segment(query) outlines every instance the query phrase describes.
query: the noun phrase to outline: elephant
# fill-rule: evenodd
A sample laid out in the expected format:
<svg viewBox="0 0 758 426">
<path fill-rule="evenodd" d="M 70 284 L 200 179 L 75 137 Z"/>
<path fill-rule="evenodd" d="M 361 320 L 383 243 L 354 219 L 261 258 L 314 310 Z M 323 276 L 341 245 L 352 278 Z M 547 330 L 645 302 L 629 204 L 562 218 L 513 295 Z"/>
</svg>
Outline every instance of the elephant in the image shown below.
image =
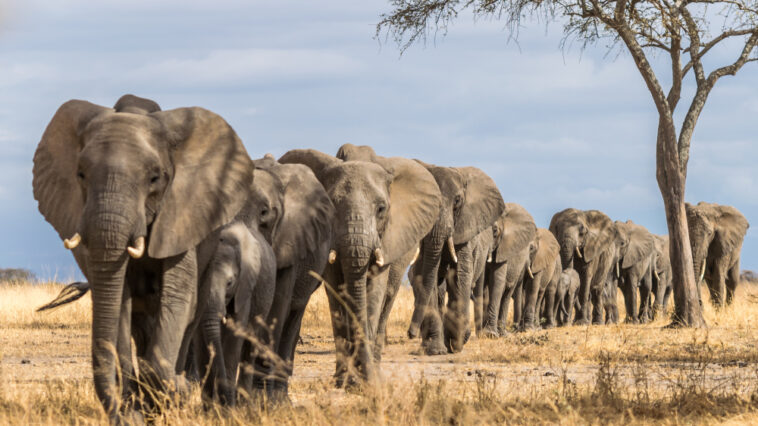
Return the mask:
<svg viewBox="0 0 758 426">
<path fill-rule="evenodd" d="M 408 267 L 414 263 L 418 257 L 420 250 L 419 246 L 415 245 L 410 251 L 390 264 L 384 300 L 381 304 L 377 327 L 375 342 L 373 348 L 374 354 L 374 359 L 377 363 L 381 361 L 381 356 L 384 345 L 387 339 L 386 332 L 387 323 L 393 305 L 401 284 L 404 273 Z M 363 145 L 358 146 L 348 143 L 342 145 L 338 150 L 336 157 L 341 160 L 346 161 L 364 161 L 382 164 L 387 162 L 386 158 L 377 155 L 372 147 Z"/>
<path fill-rule="evenodd" d="M 223 405 L 234 404 L 236 400 L 237 371 L 242 351 L 243 339 L 232 329 L 222 326 L 231 318 L 237 328 L 246 329 L 256 321 L 267 317 L 274 298 L 276 280 L 276 260 L 272 248 L 256 228 L 250 229 L 239 220 L 227 225 L 216 233 L 217 238 L 207 238 L 197 250 L 211 252 L 209 264 L 201 279 L 199 305 L 200 332 L 195 335 L 196 343 L 199 367 L 210 365 L 210 372 L 203 388 L 203 395 L 206 400 L 212 400 L 215 396 Z M 209 352 L 209 347 L 213 349 L 213 356 Z"/>
<path fill-rule="evenodd" d="M 326 266 L 332 241 L 335 216 L 335 208 L 325 189 L 310 168 L 301 164 L 281 164 L 269 155 L 255 161 L 254 180 L 251 197 L 238 217 L 251 232 L 259 232 L 272 247 L 275 257 L 276 265 L 274 298 L 268 315 L 265 320 L 265 333 L 258 330 L 260 344 L 268 345 L 276 356 L 266 356 L 266 352 L 248 340 L 243 345 L 242 360 L 252 364 L 252 371 L 245 369 L 240 372 L 239 387 L 251 395 L 265 389 L 269 398 L 275 402 L 288 399 L 289 378 L 292 374 L 295 351 L 304 313 L 311 296 L 320 285 L 320 280 L 312 273 L 321 274 Z"/>
<path fill-rule="evenodd" d="M 505 203 L 505 207 L 503 212 L 493 225 L 493 239 L 491 261 L 487 264 L 483 282 L 480 288 L 478 282 L 475 288 L 475 321 L 477 328 L 477 335 L 492 338 L 507 334 L 505 323 L 507 319 L 509 306 L 516 289 L 520 287 L 536 248 L 532 243 L 537 234 L 537 228 L 531 215 L 521 206 L 515 203 Z M 518 319 L 521 315 L 520 304 L 514 308 L 514 323 L 518 323 Z"/>
<path fill-rule="evenodd" d="M 700 202 L 696 205 L 685 204 L 690 241 L 693 259 L 694 272 L 698 283 L 705 281 L 711 296 L 712 303 L 718 307 L 727 305 L 731 303 L 739 281 L 740 269 L 740 254 L 744 237 L 749 227 L 748 221 L 736 208 L 712 203 Z"/>
<path fill-rule="evenodd" d="M 560 248 L 556 239 L 548 229 L 538 228 L 535 238 L 534 245 L 536 249 L 529 261 L 527 268 L 527 273 L 523 281 L 523 308 L 519 326 L 523 330 L 539 328 L 539 316 L 541 311 L 540 306 L 545 303 L 545 328 L 551 328 L 555 326 L 554 307 L 554 299 L 561 272 Z"/>
<path fill-rule="evenodd" d="M 580 277 L 579 300 L 580 309 L 577 313 L 576 324 L 582 324 L 602 324 L 604 309 L 604 290 L 608 276 L 614 263 L 615 240 L 617 235 L 613 222 L 602 212 L 595 210 L 589 210 L 585 211 L 572 208 L 568 208 L 555 214 L 551 220 L 549 228 L 559 243 L 561 260 L 563 269 L 572 268 L 577 271 Z M 592 317 L 589 313 L 592 308 Z"/>
<path fill-rule="evenodd" d="M 654 297 L 652 315 L 654 320 L 659 313 L 663 313 L 667 310 L 668 301 L 672 293 L 673 289 L 672 271 L 669 254 L 669 241 L 668 236 L 653 235 L 655 244 L 656 260 L 653 271 L 653 276 L 652 293 Z"/>
<path fill-rule="evenodd" d="M 653 272 L 656 260 L 655 241 L 652 234 L 642 226 L 629 220 L 625 222 L 615 221 L 615 226 L 621 240 L 618 250 L 617 262 L 614 266 L 619 280 L 619 284 L 624 296 L 626 311 L 626 323 L 646 322 L 652 319 L 652 315 L 650 303 L 653 283 Z M 639 302 L 637 297 L 639 292 Z"/>
<path fill-rule="evenodd" d="M 559 277 L 554 299 L 554 312 L 553 314 L 556 318 L 559 326 L 564 326 L 572 323 L 571 317 L 573 312 L 576 298 L 576 294 L 579 287 L 580 281 L 578 273 L 573 268 L 569 268 L 562 271 Z"/>
<path fill-rule="evenodd" d="M 426 355 L 460 352 L 470 333 L 468 310 L 474 276 L 474 240 L 477 235 L 492 226 L 505 209 L 505 204 L 499 191 L 492 178 L 476 167 L 441 167 L 417 161 L 428 170 L 434 178 L 441 193 L 440 208 L 434 219 L 434 226 L 421 240 L 420 256 L 410 272 L 415 297 L 414 310 L 408 332 L 409 338 L 415 338 L 422 332 L 422 346 Z M 447 295 L 447 306 L 443 307 L 440 302 L 444 300 Z"/>
<path fill-rule="evenodd" d="M 229 124 L 213 112 L 197 107 L 164 111 L 153 101 L 126 94 L 111 109 L 80 100 L 69 100 L 59 108 L 46 128 L 34 155 L 33 190 L 39 210 L 71 250 L 92 291 L 93 316 L 92 337 L 92 359 L 94 384 L 97 396 L 112 422 L 118 421 L 128 407 L 126 396 L 132 395 L 135 387 L 131 345 L 133 338 L 140 365 L 140 382 L 168 391 L 176 390 L 176 363 L 185 332 L 196 306 L 198 280 L 208 261 L 198 256 L 197 246 L 215 230 L 232 221 L 245 202 L 252 179 L 252 162 L 243 145 Z M 119 381 L 125 395 L 118 392 Z"/>
<path fill-rule="evenodd" d="M 440 210 L 440 191 L 432 175 L 421 165 L 413 161 L 397 157 L 376 159 L 376 161 L 344 161 L 314 149 L 295 149 L 284 154 L 278 161 L 285 163 L 299 163 L 309 166 L 327 191 L 336 211 L 336 216 L 329 261 L 323 276 L 326 284 L 337 353 L 335 378 L 337 387 L 372 383 L 376 377 L 374 354 L 379 318 L 386 295 L 390 265 L 413 250 L 423 236 L 430 232 Z"/>
</svg>

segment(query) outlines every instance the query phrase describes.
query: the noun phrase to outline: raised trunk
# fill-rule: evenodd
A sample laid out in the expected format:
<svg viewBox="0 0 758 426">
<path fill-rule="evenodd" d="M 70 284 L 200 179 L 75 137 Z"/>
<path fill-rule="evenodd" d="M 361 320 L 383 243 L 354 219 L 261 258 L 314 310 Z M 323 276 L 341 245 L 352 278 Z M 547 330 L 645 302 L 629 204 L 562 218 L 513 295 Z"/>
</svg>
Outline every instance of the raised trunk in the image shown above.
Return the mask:
<svg viewBox="0 0 758 426">
<path fill-rule="evenodd" d="M 664 203 L 670 242 L 670 256 L 675 306 L 675 313 L 672 325 L 680 326 L 701 327 L 705 326 L 694 269 L 684 201 L 685 185 L 685 175 L 680 169 L 679 155 L 676 150 L 677 146 L 676 136 L 670 121 L 661 119 L 659 123 L 656 157 L 657 161 L 656 170 L 657 179 Z"/>
</svg>

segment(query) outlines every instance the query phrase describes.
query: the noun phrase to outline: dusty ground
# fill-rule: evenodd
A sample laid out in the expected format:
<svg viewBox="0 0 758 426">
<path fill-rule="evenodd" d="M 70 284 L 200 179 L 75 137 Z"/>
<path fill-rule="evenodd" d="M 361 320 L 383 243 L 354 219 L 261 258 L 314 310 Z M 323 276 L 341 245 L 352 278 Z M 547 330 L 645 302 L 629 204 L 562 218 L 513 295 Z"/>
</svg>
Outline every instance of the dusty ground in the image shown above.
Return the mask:
<svg viewBox="0 0 758 426">
<path fill-rule="evenodd" d="M 735 305 L 719 312 L 707 307 L 708 330 L 664 330 L 665 317 L 647 325 L 583 326 L 514 334 L 497 340 L 472 339 L 461 354 L 430 357 L 420 355 L 419 342 L 406 339 L 405 333 L 413 305 L 411 291 L 402 290 L 389 325 L 389 339 L 381 367 L 384 381 L 377 398 L 333 389 L 334 349 L 325 297 L 319 288 L 303 322 L 302 343 L 298 348 L 291 388 L 294 411 L 284 417 L 284 422 L 333 423 L 347 414 L 334 414 L 335 407 L 352 407 L 355 417 L 347 417 L 348 424 L 378 421 L 384 423 L 405 422 L 431 423 L 469 418 L 484 423 L 511 420 L 531 422 L 590 422 L 651 422 L 749 422 L 756 419 L 755 389 L 758 382 L 758 344 L 753 331 L 758 322 L 758 288 L 741 286 Z M 5 286 L 0 292 L 0 422 L 103 422 L 91 383 L 89 314 L 90 304 L 88 297 L 49 314 L 35 314 L 32 309 L 56 295 L 61 286 Z M 220 418 L 233 419 L 230 423 L 247 422 L 253 414 L 260 422 L 274 421 L 276 414 L 247 413 Z M 433 406 L 436 397 L 447 413 L 419 414 L 419 407 Z M 214 423 L 220 419 L 199 409 L 196 401 L 193 406 Z M 181 413 L 165 419 L 170 424 L 188 414 Z M 40 401 L 52 401 L 50 407 L 39 409 Z M 64 393 L 77 400 L 54 399 Z M 376 409 L 380 416 L 367 415 Z"/>
</svg>

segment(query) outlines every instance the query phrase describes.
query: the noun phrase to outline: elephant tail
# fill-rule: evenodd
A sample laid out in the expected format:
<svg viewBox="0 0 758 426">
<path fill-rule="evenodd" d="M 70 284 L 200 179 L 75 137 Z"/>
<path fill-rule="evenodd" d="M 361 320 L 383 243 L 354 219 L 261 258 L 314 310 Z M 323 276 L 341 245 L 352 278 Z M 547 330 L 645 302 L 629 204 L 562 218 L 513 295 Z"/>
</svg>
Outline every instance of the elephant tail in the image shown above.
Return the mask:
<svg viewBox="0 0 758 426">
<path fill-rule="evenodd" d="M 561 311 L 561 315 L 565 316 L 567 319 L 569 315 L 564 305 L 564 303 L 559 303 L 560 311 Z"/>
<path fill-rule="evenodd" d="M 53 309 L 66 304 L 76 301 L 85 295 L 90 289 L 90 284 L 87 282 L 74 282 L 64 287 L 56 298 L 50 302 L 36 309 L 36 312 L 39 312 Z"/>
</svg>

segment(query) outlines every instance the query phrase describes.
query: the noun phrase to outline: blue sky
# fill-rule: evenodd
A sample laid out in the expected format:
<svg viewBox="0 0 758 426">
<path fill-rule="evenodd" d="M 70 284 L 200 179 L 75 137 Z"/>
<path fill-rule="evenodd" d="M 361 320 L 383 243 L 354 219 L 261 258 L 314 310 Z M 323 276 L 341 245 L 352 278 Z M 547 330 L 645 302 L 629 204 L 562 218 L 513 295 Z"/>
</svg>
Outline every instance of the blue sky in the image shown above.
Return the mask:
<svg viewBox="0 0 758 426">
<path fill-rule="evenodd" d="M 0 3 L 0 226 L 3 243 L 0 247 L 0 267 L 27 267 L 43 278 L 69 279 L 77 275 L 74 260 L 39 213 L 31 191 L 32 154 L 46 125 L 60 104 L 75 97 L 110 107 L 124 92 L 152 98 L 165 109 L 196 105 L 218 112 L 235 128 L 253 158 L 270 152 L 278 156 L 293 148 L 311 147 L 333 154 L 344 142 L 373 145 L 380 154 L 408 156 L 443 165 L 478 165 L 495 179 L 505 200 L 524 204 L 540 226 L 546 227 L 553 213 L 567 207 L 600 209 L 618 220 L 632 219 L 658 234 L 667 231 L 654 169 L 655 108 L 629 56 L 609 54 L 602 48 L 560 50 L 561 28 L 533 22 L 521 30 L 518 43 L 511 42 L 501 23 L 463 14 L 445 36 L 411 48 L 402 57 L 394 43 L 374 39 L 375 23 L 390 8 L 387 1 L 271 2 L 132 1 L 128 2 L 29 0 Z M 736 78 L 723 78 L 711 96 L 694 135 L 686 196 L 690 202 L 704 200 L 737 206 L 751 222 L 758 212 L 758 174 L 754 165 L 758 148 L 758 64 L 749 64 Z M 758 268 L 757 222 L 746 237 L 742 258 L 743 268 Z M 736 52 L 726 49 L 715 53 L 715 61 L 728 61 Z"/>
</svg>

